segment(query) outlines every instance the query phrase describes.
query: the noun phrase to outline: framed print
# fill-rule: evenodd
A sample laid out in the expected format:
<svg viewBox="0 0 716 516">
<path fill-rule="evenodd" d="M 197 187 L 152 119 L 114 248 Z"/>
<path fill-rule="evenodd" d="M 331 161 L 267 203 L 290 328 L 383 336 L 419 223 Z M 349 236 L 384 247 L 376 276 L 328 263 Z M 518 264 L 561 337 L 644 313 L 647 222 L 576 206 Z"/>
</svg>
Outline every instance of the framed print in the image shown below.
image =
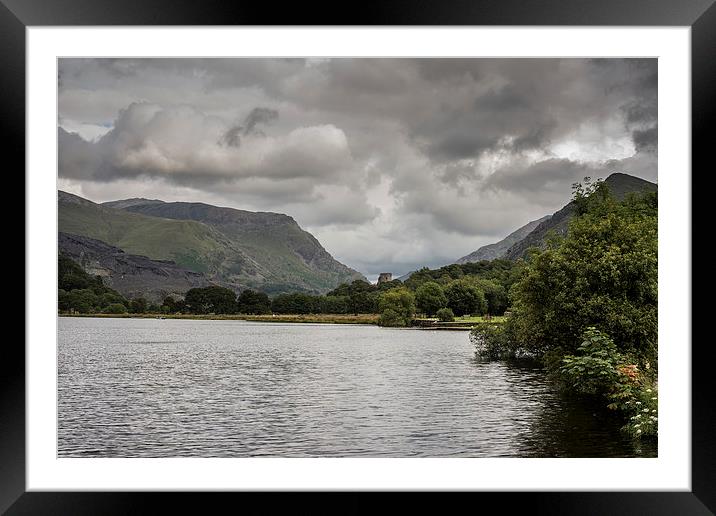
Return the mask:
<svg viewBox="0 0 716 516">
<path fill-rule="evenodd" d="M 7 344 L 2 399 L 2 507 L 8 514 L 126 512 L 153 500 L 165 505 L 169 491 L 185 510 L 198 502 L 176 492 L 255 491 L 462 491 L 511 507 L 548 513 L 707 514 L 716 509 L 708 346 L 691 339 L 692 168 L 704 167 L 715 77 L 716 10 L 711 1 L 602 3 L 453 3 L 415 7 L 389 1 L 357 11 L 349 20 L 312 7 L 282 11 L 258 6 L 202 7 L 187 3 L 29 2 L 2 0 L 3 120 L 25 193 L 25 347 Z M 352 494 L 344 509 L 359 510 L 364 500 Z"/>
</svg>

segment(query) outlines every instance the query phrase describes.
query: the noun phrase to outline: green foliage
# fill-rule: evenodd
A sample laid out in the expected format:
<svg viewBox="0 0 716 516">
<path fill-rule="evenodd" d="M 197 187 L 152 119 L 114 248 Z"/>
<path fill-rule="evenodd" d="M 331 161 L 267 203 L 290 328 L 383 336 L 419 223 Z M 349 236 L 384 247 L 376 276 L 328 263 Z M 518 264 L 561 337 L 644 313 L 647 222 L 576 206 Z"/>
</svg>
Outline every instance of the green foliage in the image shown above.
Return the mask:
<svg viewBox="0 0 716 516">
<path fill-rule="evenodd" d="M 102 310 L 102 313 L 109 314 L 123 314 L 127 313 L 127 308 L 124 304 L 118 303 L 114 303 L 109 305 Z"/>
<path fill-rule="evenodd" d="M 455 318 L 453 311 L 449 308 L 440 308 L 436 313 L 437 318 L 442 322 L 453 322 Z"/>
<path fill-rule="evenodd" d="M 327 294 L 329 296 L 351 296 L 358 293 L 367 293 L 375 291 L 377 287 L 366 281 L 362 280 L 356 280 L 351 283 L 343 283 Z"/>
<path fill-rule="evenodd" d="M 468 280 L 455 280 L 448 284 L 445 290 L 445 294 L 447 297 L 447 305 L 453 312 L 457 316 L 476 314 L 480 315 L 485 313 L 487 309 L 487 303 L 484 293 L 476 287 Z"/>
<path fill-rule="evenodd" d="M 573 194 L 572 199 L 577 215 L 582 215 L 588 212 L 591 206 L 607 199 L 610 195 L 608 185 L 600 178 L 593 182 L 590 177 L 585 177 L 582 183 L 573 183 L 572 188 Z"/>
<path fill-rule="evenodd" d="M 100 290 L 100 293 L 106 290 L 101 280 L 98 276 L 92 276 L 85 272 L 81 266 L 68 257 L 60 254 L 58 256 L 58 288 L 68 292 L 74 290 L 83 289 Z"/>
<path fill-rule="evenodd" d="M 267 294 L 261 292 L 257 292 L 247 288 L 246 290 L 242 291 L 237 300 L 237 309 L 238 313 L 259 315 L 262 314 L 271 314 L 271 302 Z"/>
<path fill-rule="evenodd" d="M 386 327 L 406 327 L 409 323 L 402 314 L 395 310 L 390 308 L 386 308 L 380 315 L 378 325 Z"/>
<path fill-rule="evenodd" d="M 567 355 L 563 357 L 560 370 L 562 379 L 566 382 L 573 391 L 593 395 L 610 391 L 617 381 L 619 376 L 617 367 L 623 360 L 623 356 L 619 353 L 615 344 L 609 337 L 593 327 L 589 327 L 584 333 L 583 340 L 578 349 L 578 355 Z"/>
<path fill-rule="evenodd" d="M 96 295 L 91 289 L 75 289 L 67 293 L 59 298 L 59 309 L 63 311 L 72 311 L 82 313 L 93 313 L 101 309 Z"/>
<path fill-rule="evenodd" d="M 185 310 L 185 302 L 183 299 L 177 300 L 170 296 L 169 296 L 164 299 L 162 304 L 160 310 L 165 313 L 179 313 Z"/>
<path fill-rule="evenodd" d="M 400 288 L 404 286 L 403 282 L 398 279 L 394 279 L 390 281 L 386 281 L 377 284 L 373 287 L 379 292 L 384 292 L 396 288 Z"/>
<path fill-rule="evenodd" d="M 569 353 L 574 353 L 581 334 L 588 326 L 596 326 L 612 336 L 621 352 L 630 353 L 656 364 L 657 326 L 657 216 L 656 193 L 629 197 L 620 203 L 615 202 L 605 189 L 600 189 L 600 198 L 590 200 L 586 212 L 571 221 L 568 234 L 558 246 L 534 253 L 522 277 L 514 286 L 511 292 L 517 337 L 524 346 L 540 356 L 554 349 L 562 349 Z"/>
<path fill-rule="evenodd" d="M 406 288 L 399 288 L 389 290 L 380 296 L 378 306 L 381 316 L 379 324 L 386 326 L 408 326 L 411 322 L 416 308 L 415 297 L 411 291 Z"/>
<path fill-rule="evenodd" d="M 349 313 L 350 298 L 346 296 L 321 296 L 319 300 L 320 313 L 327 314 L 345 314 Z"/>
<path fill-rule="evenodd" d="M 627 423 L 621 430 L 636 438 L 658 434 L 658 392 L 655 384 L 648 382 L 644 382 L 640 385 L 637 385 L 629 394 L 628 399 L 618 406 L 626 413 L 628 418 Z M 622 391 L 626 387 L 622 386 L 622 390 L 617 392 L 613 397 L 617 394 L 622 394 Z"/>
<path fill-rule="evenodd" d="M 424 283 L 418 287 L 415 293 L 415 297 L 418 310 L 427 315 L 427 316 L 431 316 L 443 308 L 447 306 L 448 300 L 443 289 L 438 283 L 429 281 Z"/>
<path fill-rule="evenodd" d="M 460 264 L 452 264 L 436 269 L 423 268 L 413 273 L 405 282 L 405 286 L 415 291 L 425 282 L 435 282 L 444 287 L 455 279 L 490 280 L 500 285 L 507 291 L 519 277 L 521 265 L 506 259 L 497 259 L 492 261 L 484 260 L 479 262 Z"/>
<path fill-rule="evenodd" d="M 532 357 L 528 354 L 518 345 L 514 335 L 514 329 L 509 320 L 503 324 L 483 324 L 475 326 L 470 332 L 470 340 L 475 346 L 477 354 L 482 357 L 495 360 L 500 359 L 508 359 Z"/>
<path fill-rule="evenodd" d="M 372 314 L 378 312 L 378 299 L 382 293 L 392 289 L 399 288 L 403 286 L 402 282 L 398 280 L 393 280 L 389 282 L 385 282 L 378 285 L 374 285 L 363 280 L 356 280 L 349 284 L 342 284 L 332 291 L 327 294 L 328 298 L 339 297 L 346 298 L 345 312 L 326 312 L 324 313 L 332 313 Z M 340 307 L 343 305 L 336 305 Z"/>
<path fill-rule="evenodd" d="M 146 313 L 148 310 L 148 305 L 146 299 L 139 297 L 141 298 L 136 298 L 131 300 L 129 304 L 129 311 L 132 313 Z"/>
<path fill-rule="evenodd" d="M 448 304 L 447 299 L 443 300 L 437 288 L 439 288 L 444 296 L 446 287 L 455 280 L 462 279 L 483 293 L 477 300 L 475 309 L 469 301 L 470 313 L 500 315 L 508 308 L 508 289 L 519 277 L 522 266 L 509 260 L 497 260 L 463 264 L 454 264 L 433 270 L 426 268 L 416 271 L 404 283 L 397 279 L 376 285 L 360 280 L 342 284 L 327 294 L 328 297 L 336 297 L 345 296 L 349 297 L 347 313 L 379 313 L 378 299 L 381 293 L 390 290 L 406 287 L 415 293 L 418 310 L 428 315 L 433 315 Z"/>
<path fill-rule="evenodd" d="M 319 296 L 300 293 L 294 293 L 292 294 L 282 294 L 274 298 L 271 303 L 271 309 L 273 313 L 282 314 L 314 314 L 320 312 Z"/>
<path fill-rule="evenodd" d="M 237 309 L 236 296 L 233 291 L 224 287 L 216 286 L 210 286 L 202 288 L 193 288 L 187 291 L 185 298 L 185 310 L 190 313 L 199 314 L 206 314 L 210 313 L 221 314 L 231 314 L 236 313 Z"/>
<path fill-rule="evenodd" d="M 114 313 L 125 313 L 130 302 L 116 291 L 104 285 L 101 277 L 87 274 L 81 266 L 65 255 L 58 254 L 58 310 L 64 312 L 75 312 L 88 314 L 103 312 L 111 305 L 122 305 L 124 312 L 111 312 Z M 119 309 L 115 306 L 113 310 Z"/>
<path fill-rule="evenodd" d="M 505 287 L 494 280 L 488 280 L 475 277 L 470 279 L 473 285 L 483 292 L 487 303 L 487 313 L 491 315 L 503 315 L 509 304 L 507 291 L 506 291 Z"/>
<path fill-rule="evenodd" d="M 348 310 L 350 313 L 357 314 L 376 313 L 378 310 L 378 299 L 380 295 L 376 292 L 355 292 L 348 297 Z"/>
<path fill-rule="evenodd" d="M 609 401 L 607 408 L 620 411 L 624 416 L 627 422 L 622 430 L 635 438 L 658 434 L 658 398 L 656 385 L 650 376 L 640 372 L 638 365 L 632 363 L 628 357 L 619 352 L 611 338 L 591 326 L 584 333 L 584 340 L 578 349 L 578 355 L 568 355 L 563 357 L 560 371 L 560 379 L 575 392 L 602 397 Z"/>
</svg>

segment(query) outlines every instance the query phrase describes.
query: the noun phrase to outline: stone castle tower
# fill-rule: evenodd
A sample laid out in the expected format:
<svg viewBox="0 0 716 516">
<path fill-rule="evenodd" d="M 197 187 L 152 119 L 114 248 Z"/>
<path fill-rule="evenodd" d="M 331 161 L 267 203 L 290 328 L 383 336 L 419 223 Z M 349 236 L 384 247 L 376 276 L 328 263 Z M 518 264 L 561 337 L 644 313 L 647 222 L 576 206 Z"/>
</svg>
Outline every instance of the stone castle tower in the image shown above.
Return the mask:
<svg viewBox="0 0 716 516">
<path fill-rule="evenodd" d="M 377 283 L 379 284 L 392 281 L 392 273 L 380 273 Z"/>
</svg>

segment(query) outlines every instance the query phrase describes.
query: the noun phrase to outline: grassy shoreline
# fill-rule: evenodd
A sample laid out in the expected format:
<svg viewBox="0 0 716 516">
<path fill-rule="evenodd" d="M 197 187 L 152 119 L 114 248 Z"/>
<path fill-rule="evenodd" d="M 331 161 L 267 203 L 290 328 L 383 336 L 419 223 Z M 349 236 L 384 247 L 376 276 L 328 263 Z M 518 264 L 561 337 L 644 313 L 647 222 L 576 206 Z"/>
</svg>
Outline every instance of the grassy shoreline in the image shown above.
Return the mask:
<svg viewBox="0 0 716 516">
<path fill-rule="evenodd" d="M 133 314 L 102 314 L 60 313 L 59 317 L 81 317 L 114 318 L 182 319 L 193 320 L 236 320 L 260 322 L 289 323 L 313 323 L 336 324 L 377 324 L 379 316 L 372 314 L 346 315 L 342 314 L 310 314 L 304 315 L 300 314 L 262 315 L 234 314 L 167 314 L 155 313 Z"/>
<path fill-rule="evenodd" d="M 207 320 L 235 320 L 272 323 L 340 324 L 354 324 L 377 325 L 380 316 L 376 314 L 361 314 L 357 315 L 341 314 L 287 314 L 265 315 L 231 314 L 169 314 L 153 313 L 135 314 L 131 313 L 121 314 L 105 314 L 59 313 L 60 317 L 128 318 Z M 466 317 L 462 318 L 456 318 L 454 322 L 439 322 L 434 319 L 415 319 L 409 329 L 430 330 L 442 330 L 465 331 L 484 324 L 500 324 L 504 322 L 504 317 L 493 317 L 492 321 L 486 321 L 481 317 Z"/>
</svg>

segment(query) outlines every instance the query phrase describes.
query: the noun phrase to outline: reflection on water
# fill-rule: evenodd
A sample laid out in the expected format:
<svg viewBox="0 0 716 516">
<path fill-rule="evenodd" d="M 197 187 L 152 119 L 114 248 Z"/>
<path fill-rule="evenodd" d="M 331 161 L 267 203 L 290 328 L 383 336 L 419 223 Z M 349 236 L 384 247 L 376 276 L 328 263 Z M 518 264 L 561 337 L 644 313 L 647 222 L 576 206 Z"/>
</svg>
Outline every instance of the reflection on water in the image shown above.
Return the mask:
<svg viewBox="0 0 716 516">
<path fill-rule="evenodd" d="M 655 438 L 635 441 L 619 431 L 623 422 L 615 412 L 606 409 L 603 401 L 591 400 L 557 391 L 552 385 L 545 381 L 543 370 L 537 364 L 507 363 L 508 367 L 515 368 L 523 374 L 526 381 L 535 381 L 545 386 L 539 415 L 519 442 L 520 457 L 657 457 L 657 442 Z"/>
<path fill-rule="evenodd" d="M 58 377 L 58 451 L 61 456 L 92 457 L 238 457 L 261 456 L 298 457 L 454 457 L 609 457 L 656 456 L 655 443 L 638 449 L 618 432 L 619 423 L 609 411 L 557 394 L 540 369 L 529 365 L 478 361 L 466 332 L 394 330 L 370 326 L 274 324 L 226 321 L 61 318 L 59 322 Z"/>
</svg>

